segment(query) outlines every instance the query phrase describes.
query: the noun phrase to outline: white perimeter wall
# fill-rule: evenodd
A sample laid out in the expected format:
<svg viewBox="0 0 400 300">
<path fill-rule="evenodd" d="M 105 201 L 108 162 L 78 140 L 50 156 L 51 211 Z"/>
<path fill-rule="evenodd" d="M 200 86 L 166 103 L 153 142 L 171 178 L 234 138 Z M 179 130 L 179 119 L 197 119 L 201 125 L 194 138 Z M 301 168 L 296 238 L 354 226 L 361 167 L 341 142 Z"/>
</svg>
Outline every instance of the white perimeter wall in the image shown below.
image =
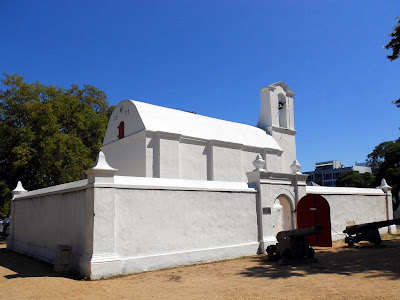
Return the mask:
<svg viewBox="0 0 400 300">
<path fill-rule="evenodd" d="M 83 270 L 84 275 L 94 279 L 112 275 L 124 274 L 208 261 L 218 260 L 256 254 L 259 247 L 257 221 L 257 196 L 263 197 L 261 206 L 272 206 L 277 195 L 282 194 L 278 184 L 265 184 L 261 194 L 243 182 L 226 182 L 138 177 L 115 176 L 112 183 L 100 180 L 90 184 L 85 180 L 22 194 L 12 201 L 12 221 L 10 249 L 40 258 L 46 261 L 54 262 L 56 245 L 72 245 L 72 269 L 77 270 L 83 255 L 90 267 Z M 320 194 L 327 200 L 330 206 L 333 240 L 345 238 L 342 233 L 347 225 L 386 220 L 386 196 L 380 189 L 368 189 L 313 187 L 306 187 L 307 194 Z M 263 219 L 264 237 L 273 227 L 274 215 L 265 215 Z M 281 209 L 288 211 L 292 209 L 283 205 L 279 196 Z M 109 268 L 110 264 L 114 264 L 112 273 Z"/>
<path fill-rule="evenodd" d="M 258 248 L 256 202 L 256 193 L 212 191 L 201 191 L 136 189 L 118 189 L 116 197 L 116 251 L 121 260 L 122 273 L 129 273 L 193 263 L 201 261 L 209 261 L 256 254 Z"/>
<path fill-rule="evenodd" d="M 72 246 L 72 268 L 78 271 L 78 265 L 79 259 L 83 253 L 85 237 L 84 236 L 85 220 L 84 215 L 85 207 L 86 190 L 74 191 L 63 193 L 51 192 L 62 186 L 66 187 L 69 185 L 62 185 L 60 186 L 46 189 L 48 194 L 35 196 L 35 192 L 30 192 L 34 195 L 29 198 L 22 198 L 13 200 L 12 225 L 13 239 L 11 249 L 20 252 L 33 256 L 48 262 L 54 263 L 57 245 L 67 245 Z M 73 184 L 80 186 L 86 185 L 87 179 Z"/>
<path fill-rule="evenodd" d="M 384 192 L 380 189 L 347 188 L 337 187 L 307 186 L 306 188 L 307 194 L 318 194 L 325 198 L 329 203 L 331 216 L 332 238 L 334 240 L 344 239 L 346 235 L 342 233 L 346 226 L 387 220 L 386 211 L 386 200 Z M 387 233 L 387 226 L 379 230 L 382 233 Z M 390 206 L 390 212 L 392 209 Z"/>
<path fill-rule="evenodd" d="M 13 199 L 12 231 L 10 249 L 30 255 L 46 261 L 54 263 L 57 245 L 68 245 L 72 247 L 72 257 L 71 268 L 93 279 L 115 275 L 223 259 L 256 254 L 259 246 L 258 239 L 256 202 L 257 192 L 245 183 L 237 182 L 224 182 L 115 176 L 114 183 L 96 183 L 88 184 L 86 180 L 25 193 Z M 108 257 L 113 254 L 112 262 L 119 261 L 118 266 L 110 271 Z M 82 259 L 92 265 L 82 269 Z M 94 201 L 94 205 L 88 202 Z"/>
</svg>

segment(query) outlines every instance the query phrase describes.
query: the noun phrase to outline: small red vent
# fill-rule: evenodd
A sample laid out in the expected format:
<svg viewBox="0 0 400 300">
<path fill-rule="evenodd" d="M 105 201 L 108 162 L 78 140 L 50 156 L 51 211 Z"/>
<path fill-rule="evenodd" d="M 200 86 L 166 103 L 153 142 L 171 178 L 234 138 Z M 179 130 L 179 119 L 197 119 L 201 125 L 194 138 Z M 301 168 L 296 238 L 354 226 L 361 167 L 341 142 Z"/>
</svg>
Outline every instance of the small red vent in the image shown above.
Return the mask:
<svg viewBox="0 0 400 300">
<path fill-rule="evenodd" d="M 119 132 L 118 137 L 119 139 L 124 138 L 124 122 L 122 122 L 124 121 L 120 122 L 119 127 L 118 125 Z"/>
</svg>

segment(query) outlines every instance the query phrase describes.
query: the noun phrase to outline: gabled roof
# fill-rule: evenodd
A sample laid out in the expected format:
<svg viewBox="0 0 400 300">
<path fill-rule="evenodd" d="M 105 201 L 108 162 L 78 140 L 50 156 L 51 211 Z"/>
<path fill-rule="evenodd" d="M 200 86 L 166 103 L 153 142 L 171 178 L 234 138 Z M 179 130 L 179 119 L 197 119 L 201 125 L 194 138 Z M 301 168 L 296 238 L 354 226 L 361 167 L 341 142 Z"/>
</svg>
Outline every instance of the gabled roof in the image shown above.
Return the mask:
<svg viewBox="0 0 400 300">
<path fill-rule="evenodd" d="M 124 100 L 116 107 L 111 116 L 104 141 L 103 145 L 105 145 L 118 140 L 116 127 L 120 121 L 124 121 L 125 125 L 125 137 L 143 130 L 143 129 L 154 132 L 163 132 L 182 135 L 182 136 L 196 139 L 213 140 L 241 144 L 252 147 L 265 148 L 281 151 L 280 147 L 274 139 L 263 130 L 253 126 L 217 119 L 196 114 L 131 100 Z M 120 115 L 120 110 L 121 106 L 125 109 L 130 109 L 129 116 L 124 115 L 115 123 L 113 120 L 116 115 Z M 130 120 L 137 125 L 133 126 L 129 126 Z"/>
</svg>

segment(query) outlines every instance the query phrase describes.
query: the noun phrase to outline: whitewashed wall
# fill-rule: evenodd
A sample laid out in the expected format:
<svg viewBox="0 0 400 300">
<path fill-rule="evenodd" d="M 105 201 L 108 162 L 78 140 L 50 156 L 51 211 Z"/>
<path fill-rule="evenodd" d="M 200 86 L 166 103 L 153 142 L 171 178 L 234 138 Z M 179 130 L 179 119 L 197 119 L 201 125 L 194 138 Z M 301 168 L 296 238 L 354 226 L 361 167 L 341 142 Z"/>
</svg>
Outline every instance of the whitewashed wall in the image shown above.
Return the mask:
<svg viewBox="0 0 400 300">
<path fill-rule="evenodd" d="M 118 170 L 117 174 L 123 176 L 130 176 L 179 179 L 247 182 L 246 173 L 254 170 L 253 161 L 260 152 L 267 160 L 267 171 L 278 172 L 282 169 L 281 164 L 281 158 L 275 153 L 266 154 L 268 149 L 244 146 L 240 144 L 228 143 L 179 137 L 175 135 L 169 135 L 143 131 L 103 146 L 102 150 L 105 154 L 110 165 Z M 283 160 L 287 165 L 284 170 L 290 173 L 290 165 L 293 161 L 288 162 L 293 156 L 292 152 Z M 287 147 L 286 140 L 294 140 L 294 136 L 285 136 L 279 140 Z"/>
<path fill-rule="evenodd" d="M 281 128 L 277 128 L 273 127 L 272 135 L 279 145 L 283 151 L 282 155 L 277 159 L 275 156 L 275 160 L 277 160 L 277 166 L 278 172 L 290 174 L 291 172 L 290 166 L 296 158 L 296 149 L 295 136 L 295 132 L 287 129 Z"/>
<path fill-rule="evenodd" d="M 209 261 L 256 254 L 258 248 L 257 225 L 257 219 L 255 203 L 256 194 L 251 192 L 196 191 L 164 190 L 140 189 L 118 189 L 116 200 L 116 252 L 121 259 L 122 274 L 168 267 L 205 261 Z"/>
<path fill-rule="evenodd" d="M 54 262 L 57 245 L 68 245 L 72 247 L 71 269 L 93 279 L 148 270 L 256 254 L 259 246 L 258 239 L 256 203 L 256 190 L 248 187 L 246 183 L 234 182 L 223 182 L 119 176 L 115 176 L 112 182 L 100 177 L 98 182 L 85 180 L 21 194 L 13 200 L 12 231 L 8 247 L 12 250 L 24 253 L 49 262 Z"/>
<path fill-rule="evenodd" d="M 129 137 L 115 141 L 115 142 L 102 147 L 102 150 L 105 154 L 108 160 L 112 162 L 112 166 L 118 170 L 118 174 L 124 176 L 146 176 L 146 137 L 144 132 L 130 136 Z"/>
<path fill-rule="evenodd" d="M 87 180 L 77 182 L 31 192 L 14 200 L 12 206 L 12 217 L 11 236 L 12 240 L 8 239 L 7 243 L 8 248 L 40 259 L 49 262 L 54 263 L 57 245 L 67 245 L 72 246 L 72 268 L 78 270 L 79 259 L 83 253 L 85 239 L 84 235 L 85 213 L 84 202 L 86 195 L 86 190 L 83 188 L 87 185 Z"/>
<path fill-rule="evenodd" d="M 344 239 L 345 235 L 342 233 L 346 226 L 350 225 L 367 223 L 387 220 L 386 205 L 386 198 L 384 192 L 380 189 L 347 188 L 341 187 L 306 186 L 307 194 L 318 194 L 325 198 L 329 204 L 331 216 L 332 238 L 334 240 L 339 240 Z M 382 233 L 387 233 L 389 228 L 385 227 L 379 230 Z M 391 202 L 388 210 L 392 211 Z M 390 215 L 389 219 L 393 219 Z"/>
<path fill-rule="evenodd" d="M 180 160 L 179 164 L 180 170 L 179 169 L 180 178 L 196 180 L 208 180 L 208 173 L 207 169 L 209 152 L 208 149 L 207 144 L 204 142 L 194 140 L 186 139 L 179 144 L 179 154 Z"/>
<path fill-rule="evenodd" d="M 243 182 L 232 182 L 117 176 L 103 177 L 107 170 L 92 168 L 99 174 L 88 173 L 90 179 L 26 193 L 16 196 L 12 203 L 12 225 L 8 248 L 51 262 L 55 259 L 56 245 L 72 245 L 72 268 L 93 279 L 175 266 L 256 254 L 258 250 L 274 242 L 276 230 L 288 230 L 295 226 L 294 206 L 297 198 L 314 193 L 322 195 L 329 202 L 334 240 L 344 238 L 340 234 L 349 222 L 361 223 L 385 220 L 387 207 L 384 193 L 378 189 L 360 189 L 316 187 L 305 187 L 304 175 L 285 175 L 277 178 L 273 173 L 253 171 L 252 188 Z M 291 185 L 295 176 L 300 176 L 301 182 L 296 186 Z"/>
</svg>

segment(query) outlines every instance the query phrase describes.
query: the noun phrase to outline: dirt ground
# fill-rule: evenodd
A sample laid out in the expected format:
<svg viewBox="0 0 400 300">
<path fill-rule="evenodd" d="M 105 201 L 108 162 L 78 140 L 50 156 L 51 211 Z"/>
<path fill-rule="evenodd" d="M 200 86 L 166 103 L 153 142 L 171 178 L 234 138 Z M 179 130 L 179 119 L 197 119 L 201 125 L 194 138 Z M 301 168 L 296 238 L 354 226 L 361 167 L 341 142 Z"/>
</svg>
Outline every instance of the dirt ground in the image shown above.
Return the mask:
<svg viewBox="0 0 400 300">
<path fill-rule="evenodd" d="M 319 262 L 305 265 L 280 265 L 276 262 L 268 262 L 265 256 L 253 256 L 219 262 L 188 266 L 118 277 L 99 281 L 86 281 L 81 279 L 64 277 L 51 271 L 53 266 L 22 255 L 7 251 L 5 244 L 0 245 L 0 299 L 96 299 L 103 298 L 112 299 L 261 299 L 400 299 L 400 235 L 386 235 L 384 243 L 386 247 L 376 248 L 368 243 L 363 244 L 357 249 L 346 248 L 343 242 L 335 242 L 333 248 L 316 248 L 316 256 Z"/>
</svg>

